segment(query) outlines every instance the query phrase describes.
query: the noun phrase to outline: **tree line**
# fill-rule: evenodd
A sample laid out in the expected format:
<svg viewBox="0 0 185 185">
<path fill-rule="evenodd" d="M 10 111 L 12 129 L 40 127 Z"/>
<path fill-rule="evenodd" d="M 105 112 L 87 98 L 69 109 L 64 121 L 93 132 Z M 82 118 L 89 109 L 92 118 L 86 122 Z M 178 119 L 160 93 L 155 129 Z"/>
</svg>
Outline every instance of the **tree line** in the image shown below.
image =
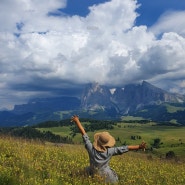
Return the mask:
<svg viewBox="0 0 185 185">
<path fill-rule="evenodd" d="M 53 134 L 52 132 L 48 131 L 43 131 L 43 132 L 38 130 L 38 129 L 28 126 L 24 127 L 16 127 L 0 128 L 0 134 L 3 135 L 7 135 L 15 137 L 18 137 L 26 139 L 38 139 L 42 141 L 46 141 L 56 143 L 73 143 L 71 138 L 67 136 L 65 137 L 63 137 L 59 135 Z"/>
<path fill-rule="evenodd" d="M 101 120 L 95 120 L 85 119 L 81 119 L 81 122 L 85 122 L 83 126 L 85 127 L 83 128 L 87 131 L 85 132 L 95 132 L 93 131 L 104 129 L 109 130 L 113 129 L 115 124 L 117 124 L 113 121 Z M 71 129 L 70 127 L 72 137 L 73 137 L 78 133 L 80 132 L 78 128 L 74 123 L 72 127 L 71 125 Z"/>
<path fill-rule="evenodd" d="M 74 137 L 78 132 L 79 134 L 79 130 L 75 124 L 70 121 L 70 119 L 64 119 L 66 120 L 54 121 L 48 121 L 36 124 L 31 126 L 19 127 L 4 127 L 0 128 L 0 134 L 2 135 L 6 135 L 23 138 L 28 139 L 38 139 L 42 141 L 47 141 L 55 143 L 73 143 L 71 136 Z M 84 118 L 80 118 L 81 122 L 84 123 L 84 127 L 87 132 L 92 131 L 103 129 L 113 129 L 113 125 L 115 125 L 115 122 L 111 121 L 93 120 Z M 46 128 L 57 127 L 61 127 L 63 126 L 70 126 L 71 131 L 70 136 L 63 137 L 55 134 L 50 131 L 41 131 L 37 128 Z"/>
</svg>

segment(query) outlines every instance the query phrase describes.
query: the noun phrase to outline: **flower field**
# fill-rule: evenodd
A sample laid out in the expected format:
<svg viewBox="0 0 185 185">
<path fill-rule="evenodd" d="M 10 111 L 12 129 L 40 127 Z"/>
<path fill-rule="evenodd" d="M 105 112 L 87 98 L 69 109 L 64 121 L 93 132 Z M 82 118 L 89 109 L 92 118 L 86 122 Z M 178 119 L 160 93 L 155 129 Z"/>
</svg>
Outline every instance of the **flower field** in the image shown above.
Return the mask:
<svg viewBox="0 0 185 185">
<path fill-rule="evenodd" d="M 83 170 L 88 164 L 88 157 L 83 145 L 55 145 L 48 143 L 44 143 L 37 141 L 29 141 L 27 140 L 4 137 L 0 137 L 0 185 L 92 185 L 96 185 L 104 184 L 102 180 L 97 176 L 93 178 L 85 175 Z M 118 184 L 133 185 L 185 185 L 185 163 L 179 163 L 172 161 L 161 160 L 158 158 L 154 158 L 143 152 L 129 152 L 120 156 L 114 156 L 111 161 L 111 166 L 117 173 L 120 180 Z"/>
</svg>

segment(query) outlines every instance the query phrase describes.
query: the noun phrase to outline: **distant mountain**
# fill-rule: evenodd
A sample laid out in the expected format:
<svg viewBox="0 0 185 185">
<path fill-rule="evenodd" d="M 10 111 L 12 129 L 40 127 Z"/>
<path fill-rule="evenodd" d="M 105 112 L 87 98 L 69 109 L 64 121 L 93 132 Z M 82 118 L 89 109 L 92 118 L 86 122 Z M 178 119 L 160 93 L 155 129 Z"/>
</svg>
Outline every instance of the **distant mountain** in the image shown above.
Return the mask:
<svg viewBox="0 0 185 185">
<path fill-rule="evenodd" d="M 75 97 L 69 97 L 65 96 L 65 97 L 45 98 L 40 98 L 32 100 L 31 100 L 26 104 L 19 105 L 15 105 L 13 110 L 11 111 L 0 111 L 0 126 L 6 127 L 6 126 L 10 127 L 11 126 L 21 126 L 30 125 L 41 122 L 51 120 L 60 120 L 61 118 L 61 114 L 56 112 L 74 110 L 78 110 L 80 106 L 80 99 Z"/>
<path fill-rule="evenodd" d="M 99 109 L 107 107 L 110 107 L 112 103 L 111 100 L 111 93 L 108 87 L 100 85 L 97 83 L 90 83 L 92 84 L 88 84 L 85 88 L 81 98 L 81 108 L 86 109 Z"/>
<path fill-rule="evenodd" d="M 40 98 L 32 100 L 31 100 L 26 104 L 19 105 L 15 105 L 13 110 L 12 113 L 17 114 L 24 114 L 30 112 L 36 113 L 47 112 L 52 112 L 68 110 L 74 110 L 79 108 L 80 106 L 80 99 L 75 97 L 69 97 L 65 96 L 63 97 L 45 98 Z"/>
<path fill-rule="evenodd" d="M 177 94 L 175 94 L 169 93 L 157 87 L 156 87 L 145 81 L 143 81 L 142 84 L 131 84 L 127 85 L 123 88 L 116 88 L 113 93 L 106 86 L 102 86 L 96 83 L 87 85 L 81 100 L 81 105 L 83 109 L 85 109 L 114 108 L 118 114 L 122 115 L 142 109 L 144 106 L 149 105 L 157 105 L 165 102 L 174 103 L 180 103 L 184 102 L 185 98 L 184 96 Z"/>
<path fill-rule="evenodd" d="M 142 82 L 144 83 L 135 85 L 135 84 L 126 85 L 123 89 L 117 88 L 112 97 L 112 101 L 118 106 L 121 114 L 125 114 L 131 112 L 141 109 L 145 106 L 148 105 L 157 105 L 165 102 L 174 103 L 180 103 L 184 102 L 185 97 L 181 95 L 177 94 L 173 94 L 165 91 L 157 87 L 156 87 L 145 81 Z"/>
<path fill-rule="evenodd" d="M 14 114 L 12 111 L 0 111 L 0 126 L 3 127 L 8 127 L 25 126 L 27 124 L 32 124 L 35 122 L 30 120 L 34 120 L 34 116 L 35 116 L 33 112 L 26 113 L 19 115 Z"/>
<path fill-rule="evenodd" d="M 26 104 L 16 105 L 12 111 L 0 111 L 0 126 L 20 126 L 36 124 L 44 121 L 53 120 L 70 119 L 70 116 L 74 114 L 78 114 L 82 117 L 98 119 L 119 119 L 125 115 L 134 115 L 141 116 L 147 119 L 154 119 L 157 121 L 163 120 L 164 121 L 176 120 L 180 120 L 181 123 L 185 124 L 183 120 L 185 120 L 185 96 L 178 94 L 173 94 L 156 87 L 149 83 L 144 81 L 140 84 L 129 84 L 122 88 L 109 89 L 109 87 L 101 85 L 97 83 L 92 83 L 86 85 L 82 94 L 81 93 L 81 98 L 73 97 L 63 97 L 51 98 L 35 99 L 30 101 Z M 167 109 L 167 104 L 173 108 L 176 111 L 170 114 Z M 145 111 L 143 112 L 143 108 Z"/>
</svg>

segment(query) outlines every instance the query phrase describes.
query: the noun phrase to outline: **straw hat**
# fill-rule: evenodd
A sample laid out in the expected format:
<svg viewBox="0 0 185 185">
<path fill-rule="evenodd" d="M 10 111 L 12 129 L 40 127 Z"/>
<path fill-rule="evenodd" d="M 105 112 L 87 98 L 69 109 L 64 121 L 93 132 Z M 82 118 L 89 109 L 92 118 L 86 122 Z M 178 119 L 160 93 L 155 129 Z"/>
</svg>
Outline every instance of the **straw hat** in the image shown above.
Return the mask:
<svg viewBox="0 0 185 185">
<path fill-rule="evenodd" d="M 94 148 L 98 151 L 104 152 L 108 149 L 105 148 L 109 147 L 113 147 L 115 145 L 115 141 L 114 137 L 113 137 L 107 132 L 98 132 L 100 133 L 96 133 L 94 136 L 94 140 L 93 144 Z"/>
</svg>

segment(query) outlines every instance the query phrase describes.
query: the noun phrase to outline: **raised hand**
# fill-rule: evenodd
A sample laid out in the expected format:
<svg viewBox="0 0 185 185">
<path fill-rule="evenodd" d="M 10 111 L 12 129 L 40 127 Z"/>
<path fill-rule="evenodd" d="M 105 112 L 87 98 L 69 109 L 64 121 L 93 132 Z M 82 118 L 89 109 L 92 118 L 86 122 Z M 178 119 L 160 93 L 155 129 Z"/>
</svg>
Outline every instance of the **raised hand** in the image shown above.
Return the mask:
<svg viewBox="0 0 185 185">
<path fill-rule="evenodd" d="M 146 148 L 146 142 L 143 141 L 139 146 L 139 149 L 142 149 L 144 152 Z"/>
<path fill-rule="evenodd" d="M 82 135 L 86 134 L 86 133 L 82 125 L 79 120 L 79 116 L 75 115 L 71 117 L 71 122 L 75 122 L 80 131 Z"/>
<path fill-rule="evenodd" d="M 79 116 L 77 115 L 73 115 L 71 118 L 71 122 L 75 122 L 75 124 L 78 120 L 79 122 Z"/>
</svg>

